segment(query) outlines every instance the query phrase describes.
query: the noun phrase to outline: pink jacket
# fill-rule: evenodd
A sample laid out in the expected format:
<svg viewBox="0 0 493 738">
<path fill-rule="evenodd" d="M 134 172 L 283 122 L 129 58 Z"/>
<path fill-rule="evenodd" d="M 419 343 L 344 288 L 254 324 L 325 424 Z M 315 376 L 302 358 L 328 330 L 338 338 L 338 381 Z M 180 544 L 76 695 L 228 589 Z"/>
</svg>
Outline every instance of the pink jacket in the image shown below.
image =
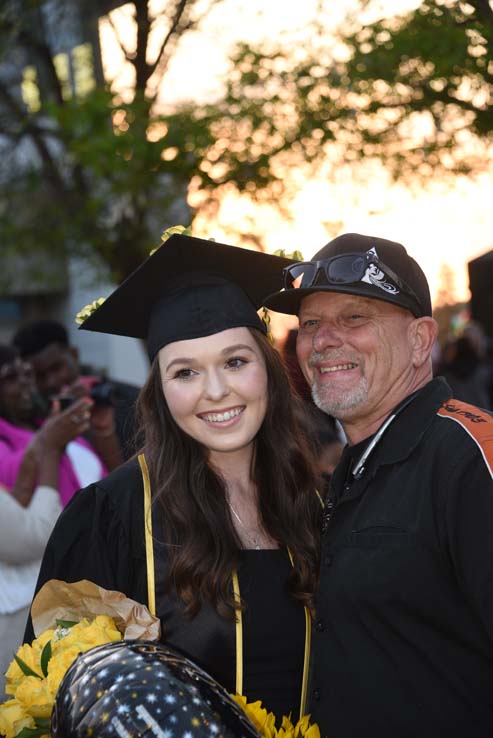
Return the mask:
<svg viewBox="0 0 493 738">
<path fill-rule="evenodd" d="M 58 489 L 62 506 L 65 506 L 77 490 L 91 482 L 97 481 L 107 474 L 107 470 L 89 443 L 83 437 L 79 437 L 70 444 L 60 460 Z M 33 431 L 19 428 L 0 418 L 0 484 L 11 490 L 15 482 L 24 452 L 34 435 Z M 86 464 L 89 477 L 84 475 L 82 466 L 77 471 L 77 463 L 73 459 L 82 454 L 90 464 Z"/>
</svg>

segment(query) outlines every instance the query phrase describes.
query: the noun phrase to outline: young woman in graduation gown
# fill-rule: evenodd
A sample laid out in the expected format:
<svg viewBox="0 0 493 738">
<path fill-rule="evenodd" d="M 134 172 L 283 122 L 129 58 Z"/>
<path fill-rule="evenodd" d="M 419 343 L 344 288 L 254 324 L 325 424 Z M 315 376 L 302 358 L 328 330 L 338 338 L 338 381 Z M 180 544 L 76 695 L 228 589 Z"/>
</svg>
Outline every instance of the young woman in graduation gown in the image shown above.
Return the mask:
<svg viewBox="0 0 493 738">
<path fill-rule="evenodd" d="M 80 491 L 62 515 L 49 542 L 42 565 L 38 587 L 51 578 L 72 582 L 86 578 L 109 590 L 117 590 L 148 606 L 161 620 L 163 641 L 187 654 L 229 690 L 263 702 L 264 706 L 278 715 L 304 713 L 309 661 L 311 615 L 318 564 L 318 537 L 321 509 L 315 488 L 313 466 L 299 422 L 297 404 L 278 353 L 271 345 L 257 311 L 262 297 L 276 290 L 288 260 L 181 235 L 173 235 L 81 325 L 86 329 L 147 338 L 151 372 L 138 401 L 143 437 L 143 452 L 98 483 Z M 29 623 L 26 638 L 33 637 Z"/>
</svg>

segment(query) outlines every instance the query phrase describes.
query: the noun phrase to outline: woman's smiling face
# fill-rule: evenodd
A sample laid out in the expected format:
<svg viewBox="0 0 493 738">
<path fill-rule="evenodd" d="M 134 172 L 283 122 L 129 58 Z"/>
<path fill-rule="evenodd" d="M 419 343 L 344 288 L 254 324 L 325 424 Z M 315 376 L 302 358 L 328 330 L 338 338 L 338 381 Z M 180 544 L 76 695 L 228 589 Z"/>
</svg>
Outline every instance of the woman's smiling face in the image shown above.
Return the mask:
<svg viewBox="0 0 493 738">
<path fill-rule="evenodd" d="M 243 450 L 251 453 L 254 441 L 266 415 L 268 382 L 265 363 L 261 350 L 248 328 L 241 327 L 229 329 L 209 336 L 174 342 L 163 347 L 158 354 L 164 396 L 171 414 L 180 429 L 203 445 L 213 454 L 228 453 Z"/>
</svg>

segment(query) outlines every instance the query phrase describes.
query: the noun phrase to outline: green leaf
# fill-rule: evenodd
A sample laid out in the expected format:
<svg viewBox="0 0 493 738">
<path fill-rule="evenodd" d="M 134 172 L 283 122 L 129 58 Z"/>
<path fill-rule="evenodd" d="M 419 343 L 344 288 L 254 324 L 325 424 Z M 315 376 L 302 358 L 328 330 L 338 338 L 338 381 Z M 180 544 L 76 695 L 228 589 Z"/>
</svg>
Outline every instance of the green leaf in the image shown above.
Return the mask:
<svg viewBox="0 0 493 738">
<path fill-rule="evenodd" d="M 30 728 L 24 727 L 14 738 L 42 738 L 42 736 L 49 736 L 49 728 L 44 727 L 34 728 Z"/>
<path fill-rule="evenodd" d="M 42 679 L 42 677 L 30 668 L 21 658 L 16 655 L 13 656 L 15 660 L 24 675 L 29 676 L 33 676 Z"/>
<path fill-rule="evenodd" d="M 45 644 L 45 645 L 42 651 L 40 659 L 40 663 L 43 675 L 46 677 L 48 673 L 48 664 L 50 660 L 52 655 L 51 640 Z"/>
<path fill-rule="evenodd" d="M 35 724 L 37 728 L 43 728 L 48 730 L 49 733 L 51 722 L 51 718 L 47 718 L 37 717 L 39 718 L 35 718 Z"/>
<path fill-rule="evenodd" d="M 26 727 L 21 730 L 14 738 L 40 738 L 44 737 L 49 738 L 50 732 L 51 718 L 39 718 L 41 717 L 35 719 L 35 728 L 30 728 Z"/>
<path fill-rule="evenodd" d="M 59 627 L 66 628 L 70 628 L 78 624 L 78 621 L 72 621 L 57 619 L 56 622 L 56 626 Z"/>
</svg>

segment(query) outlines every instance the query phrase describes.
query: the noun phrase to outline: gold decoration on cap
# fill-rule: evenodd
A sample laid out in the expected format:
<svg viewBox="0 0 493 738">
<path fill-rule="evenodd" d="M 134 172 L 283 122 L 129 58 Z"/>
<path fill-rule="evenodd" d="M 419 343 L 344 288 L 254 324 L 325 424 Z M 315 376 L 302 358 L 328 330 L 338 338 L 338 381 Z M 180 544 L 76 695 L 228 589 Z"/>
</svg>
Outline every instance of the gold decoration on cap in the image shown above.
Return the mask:
<svg viewBox="0 0 493 738">
<path fill-rule="evenodd" d="M 192 236 L 192 231 L 191 226 L 176 225 L 166 229 L 163 233 L 161 237 L 161 243 L 155 248 L 150 251 L 149 256 L 153 255 L 171 236 L 177 234 L 179 235 Z"/>
<path fill-rule="evenodd" d="M 75 322 L 80 325 L 88 318 L 105 302 L 106 298 L 100 297 L 91 303 L 87 305 L 76 314 L 75 318 Z"/>
<path fill-rule="evenodd" d="M 286 249 L 278 249 L 272 253 L 273 255 L 298 261 L 303 261 L 303 253 L 299 250 L 295 250 L 289 253 L 284 250 Z"/>
<path fill-rule="evenodd" d="M 261 319 L 265 326 L 267 332 L 267 336 L 269 340 L 272 345 L 274 344 L 275 340 L 270 327 L 271 319 L 268 309 L 266 307 L 262 307 L 262 314 Z"/>
</svg>

